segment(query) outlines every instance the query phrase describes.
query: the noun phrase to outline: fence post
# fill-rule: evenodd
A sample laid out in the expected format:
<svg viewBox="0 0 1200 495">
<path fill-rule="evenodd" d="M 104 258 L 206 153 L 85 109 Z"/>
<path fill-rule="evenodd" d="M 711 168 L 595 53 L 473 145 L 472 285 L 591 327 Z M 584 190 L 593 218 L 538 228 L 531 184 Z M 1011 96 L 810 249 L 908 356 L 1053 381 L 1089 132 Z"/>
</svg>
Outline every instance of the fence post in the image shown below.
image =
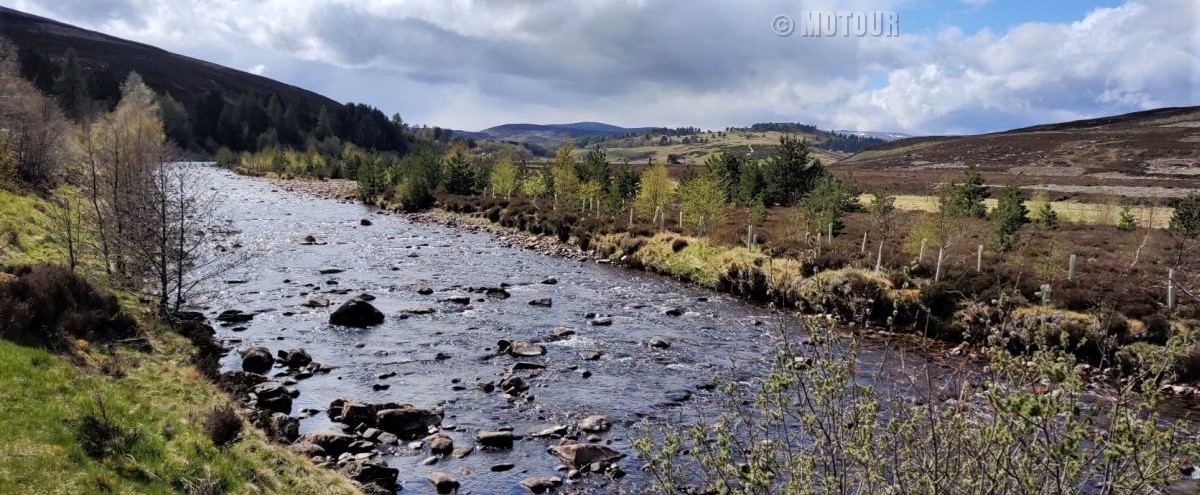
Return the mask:
<svg viewBox="0 0 1200 495">
<path fill-rule="evenodd" d="M 1167 292 L 1167 309 L 1173 309 L 1175 305 L 1175 296 L 1174 273 L 1174 269 L 1169 269 L 1168 273 Z"/>
<path fill-rule="evenodd" d="M 828 223 L 828 233 L 827 240 L 830 245 L 832 244 L 833 230 L 833 222 Z"/>
<path fill-rule="evenodd" d="M 918 263 L 922 263 L 925 252 L 927 239 L 923 238 L 921 241 L 918 258 Z"/>
<path fill-rule="evenodd" d="M 865 248 L 867 243 L 868 237 L 868 233 L 864 232 L 862 241 L 860 249 L 860 254 L 865 252 Z"/>
<path fill-rule="evenodd" d="M 748 224 L 747 229 L 747 236 L 746 240 L 747 244 L 747 249 L 752 248 L 753 230 L 753 224 Z"/>
<path fill-rule="evenodd" d="M 631 205 L 630 207 L 628 224 L 629 228 L 632 228 L 633 224 L 634 216 L 634 207 Z"/>
<path fill-rule="evenodd" d="M 875 268 L 875 272 L 879 272 L 881 269 L 882 257 L 882 253 L 884 242 L 882 239 L 879 243 L 879 246 L 877 254 L 877 258 Z"/>
<path fill-rule="evenodd" d="M 1076 254 L 1071 254 L 1069 259 L 1068 276 L 1068 280 L 1073 281 L 1075 277 L 1076 273 Z"/>
<path fill-rule="evenodd" d="M 940 280 L 940 276 L 944 257 L 944 246 L 939 246 L 936 265 L 934 281 L 936 282 Z"/>
<path fill-rule="evenodd" d="M 982 272 L 982 262 L 983 246 L 981 243 L 977 248 L 977 273 Z"/>
</svg>

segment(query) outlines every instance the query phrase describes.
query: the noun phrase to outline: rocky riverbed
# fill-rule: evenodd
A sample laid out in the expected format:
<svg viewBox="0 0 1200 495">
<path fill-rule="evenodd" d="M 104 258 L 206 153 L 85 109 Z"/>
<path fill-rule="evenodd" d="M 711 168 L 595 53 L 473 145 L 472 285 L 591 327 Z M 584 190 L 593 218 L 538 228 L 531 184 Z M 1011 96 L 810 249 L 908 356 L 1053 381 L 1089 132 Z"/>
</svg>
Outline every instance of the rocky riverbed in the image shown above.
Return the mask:
<svg viewBox="0 0 1200 495">
<path fill-rule="evenodd" d="M 385 492 L 402 487 L 405 493 L 435 493 L 457 486 L 460 493 L 525 493 L 549 490 L 586 493 L 641 492 L 647 480 L 630 447 L 646 418 L 685 418 L 710 403 L 713 377 L 735 367 L 747 379 L 764 369 L 772 358 L 777 317 L 768 310 L 657 277 L 581 260 L 584 253 L 543 240 L 454 219 L 388 214 L 348 201 L 333 191 L 326 200 L 290 191 L 280 182 L 248 178 L 211 168 L 211 182 L 225 194 L 224 212 L 252 261 L 217 281 L 202 302 L 219 340 L 232 350 L 220 363 L 232 391 L 255 410 L 256 420 L 271 436 L 320 463 Z"/>
<path fill-rule="evenodd" d="M 361 481 L 368 493 L 544 493 L 642 493 L 648 480 L 631 448 L 648 419 L 666 419 L 686 424 L 699 413 L 713 413 L 715 380 L 752 380 L 770 366 L 781 332 L 796 333 L 799 326 L 792 317 L 660 277 L 600 264 L 582 251 L 551 238 L 509 230 L 482 219 L 439 211 L 410 215 L 386 213 L 347 199 L 349 181 L 285 182 L 240 177 L 215 168 L 206 172 L 225 195 L 224 209 L 252 261 L 217 282 L 202 302 L 222 344 L 232 350 L 221 362 L 226 387 L 251 407 L 250 417 L 272 437 L 319 464 Z M 903 382 L 911 370 L 901 367 L 901 356 L 951 372 L 971 367 L 970 350 L 923 342 L 914 346 L 906 337 L 865 331 L 862 369 L 883 370 Z"/>
</svg>

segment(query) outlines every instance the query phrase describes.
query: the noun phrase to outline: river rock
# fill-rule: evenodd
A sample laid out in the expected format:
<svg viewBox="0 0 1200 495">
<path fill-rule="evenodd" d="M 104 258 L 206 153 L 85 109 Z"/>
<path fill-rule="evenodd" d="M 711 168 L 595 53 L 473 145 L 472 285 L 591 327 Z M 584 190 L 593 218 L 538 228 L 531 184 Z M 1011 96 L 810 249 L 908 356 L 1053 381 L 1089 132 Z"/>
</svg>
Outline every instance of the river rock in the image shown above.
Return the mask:
<svg viewBox="0 0 1200 495">
<path fill-rule="evenodd" d="M 534 494 L 541 494 L 546 493 L 562 485 L 562 478 L 554 476 L 534 476 L 523 479 L 519 484 L 524 487 Z"/>
<path fill-rule="evenodd" d="M 292 406 L 292 397 L 290 391 L 282 383 L 274 381 L 268 381 L 255 386 L 252 392 L 255 398 L 257 406 L 261 409 L 274 412 L 286 414 L 290 414 Z"/>
<path fill-rule="evenodd" d="M 233 324 L 234 323 L 243 323 L 252 320 L 254 316 L 252 313 L 246 313 L 240 310 L 230 309 L 220 313 L 215 319 L 220 322 Z"/>
<path fill-rule="evenodd" d="M 664 311 L 664 314 L 668 316 L 676 317 L 680 316 L 684 314 L 685 310 L 682 308 L 674 307 L 676 308 L 670 308 Z"/>
<path fill-rule="evenodd" d="M 438 302 L 445 303 L 457 304 L 462 305 L 466 305 L 470 304 L 471 300 L 469 296 L 453 296 L 444 298 L 438 300 Z"/>
<path fill-rule="evenodd" d="M 537 299 L 530 300 L 528 304 L 532 306 L 547 307 L 552 307 L 552 298 L 537 298 Z"/>
<path fill-rule="evenodd" d="M 429 440 L 430 452 L 435 455 L 449 455 L 453 450 L 454 446 L 452 438 L 446 435 L 438 434 L 433 437 Z"/>
<path fill-rule="evenodd" d="M 524 379 L 519 376 L 512 375 L 504 377 L 499 384 L 501 390 L 506 393 L 512 395 L 516 395 L 529 389 L 529 385 Z"/>
<path fill-rule="evenodd" d="M 595 465 L 603 469 L 622 458 L 622 454 L 606 446 L 593 444 L 569 444 L 552 447 L 548 449 L 551 454 L 558 458 L 565 464 L 572 468 L 579 469 Z"/>
<path fill-rule="evenodd" d="M 318 272 L 323 275 L 343 273 L 346 269 L 339 267 L 327 266 L 319 268 Z"/>
<path fill-rule="evenodd" d="M 590 324 L 594 326 L 610 326 L 614 323 L 611 317 L 596 317 L 590 321 Z"/>
<path fill-rule="evenodd" d="M 326 455 L 337 457 L 348 451 L 350 444 L 354 442 L 354 437 L 341 433 L 326 431 L 308 432 L 297 439 L 296 443 L 306 443 L 314 445 L 322 449 Z"/>
<path fill-rule="evenodd" d="M 327 307 L 331 304 L 328 298 L 319 294 L 311 294 L 307 296 L 305 302 L 301 305 L 310 308 L 318 308 Z"/>
<path fill-rule="evenodd" d="M 377 325 L 384 322 L 384 314 L 369 303 L 355 298 L 338 307 L 330 316 L 330 323 L 336 325 L 362 328 Z"/>
<path fill-rule="evenodd" d="M 655 336 L 647 341 L 647 345 L 653 348 L 663 349 L 667 349 L 671 346 L 670 342 L 665 339 L 661 337 Z"/>
<path fill-rule="evenodd" d="M 434 290 L 432 288 L 425 286 L 419 286 L 416 290 L 417 293 L 421 295 L 429 295 L 433 294 Z"/>
<path fill-rule="evenodd" d="M 297 348 L 285 351 L 281 350 L 277 353 L 279 362 L 291 369 L 298 369 L 309 365 L 313 360 L 311 356 L 306 350 Z"/>
<path fill-rule="evenodd" d="M 554 285 L 558 283 L 557 279 L 553 277 L 550 277 L 545 279 L 540 283 L 547 285 Z"/>
<path fill-rule="evenodd" d="M 310 458 L 318 456 L 324 457 L 327 454 L 324 448 L 310 442 L 300 442 L 299 441 L 291 443 L 287 449 L 300 455 Z"/>
<path fill-rule="evenodd" d="M 360 226 L 370 226 L 373 224 L 371 220 L 364 218 L 359 221 Z"/>
<path fill-rule="evenodd" d="M 289 444 L 296 440 L 299 435 L 299 419 L 295 418 L 283 413 L 273 413 L 267 420 L 263 429 L 269 439 L 278 443 Z"/>
<path fill-rule="evenodd" d="M 435 313 L 436 311 L 434 308 L 426 306 L 416 306 L 418 307 L 413 307 L 402 310 L 402 313 L 406 314 L 417 315 L 426 315 Z"/>
<path fill-rule="evenodd" d="M 497 349 L 502 353 L 506 353 L 512 356 L 519 357 L 534 357 L 544 355 L 546 351 L 543 346 L 523 341 L 515 341 L 501 340 L 497 342 Z"/>
<path fill-rule="evenodd" d="M 440 471 L 431 473 L 427 478 L 427 481 L 434 487 L 438 494 L 450 494 L 455 492 L 460 488 L 460 483 L 449 474 Z"/>
<path fill-rule="evenodd" d="M 503 288 L 486 288 L 485 295 L 490 298 L 501 299 L 507 299 L 512 296 L 508 291 Z"/>
<path fill-rule="evenodd" d="M 397 489 L 398 470 L 387 466 L 382 460 L 363 460 L 355 459 L 339 469 L 340 473 L 353 480 L 364 485 L 376 485 L 393 494 Z"/>
<path fill-rule="evenodd" d="M 581 431 L 592 433 L 603 432 L 611 428 L 612 424 L 610 420 L 604 416 L 600 415 L 591 415 L 579 421 L 577 425 Z"/>
<path fill-rule="evenodd" d="M 556 438 L 565 436 L 568 432 L 568 427 L 564 425 L 556 425 L 532 434 L 533 437 L 538 438 Z"/>
<path fill-rule="evenodd" d="M 476 436 L 476 440 L 479 445 L 487 448 L 504 449 L 512 449 L 514 438 L 512 431 L 479 431 Z"/>
<path fill-rule="evenodd" d="M 269 350 L 263 347 L 252 347 L 243 354 L 243 360 L 241 366 L 243 371 L 254 373 L 263 374 L 269 371 L 274 366 L 274 359 Z"/>
<path fill-rule="evenodd" d="M 268 380 L 268 379 L 260 374 L 246 371 L 230 371 L 222 374 L 218 380 L 218 386 L 236 398 L 242 398 L 248 395 L 252 391 L 254 387 Z"/>
<path fill-rule="evenodd" d="M 429 434 L 430 430 L 440 424 L 442 418 L 440 413 L 417 408 L 408 404 L 404 404 L 399 407 L 379 410 L 375 416 L 375 427 L 407 440 L 424 437 Z"/>
</svg>

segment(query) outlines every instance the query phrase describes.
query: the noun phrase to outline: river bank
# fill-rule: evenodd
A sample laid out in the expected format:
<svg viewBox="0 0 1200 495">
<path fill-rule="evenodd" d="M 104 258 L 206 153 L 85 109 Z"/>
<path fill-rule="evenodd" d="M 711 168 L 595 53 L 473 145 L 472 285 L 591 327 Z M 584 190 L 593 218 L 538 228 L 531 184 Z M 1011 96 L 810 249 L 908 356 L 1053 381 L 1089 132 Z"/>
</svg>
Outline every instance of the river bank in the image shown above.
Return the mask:
<svg viewBox="0 0 1200 495">
<path fill-rule="evenodd" d="M 556 232 L 548 213 L 527 205 L 510 207 L 503 198 L 473 197 L 441 197 L 435 210 L 402 214 L 414 220 L 493 234 L 504 245 L 519 246 L 549 255 L 597 261 L 665 275 L 678 280 L 759 303 L 767 303 L 868 328 L 949 343 L 956 353 L 974 354 L 973 345 L 1006 340 L 1025 347 L 1040 342 L 1067 348 L 1092 365 L 1094 381 L 1109 380 L 1144 369 L 1158 345 L 1143 341 L 1148 324 L 1113 311 L 1103 313 L 1083 312 L 1033 304 L 998 288 L 985 291 L 990 299 L 957 300 L 961 295 L 950 286 L 853 267 L 816 271 L 797 260 L 773 257 L 743 246 L 719 246 L 702 239 L 670 232 L 586 231 L 583 218 L 565 231 Z M 1191 382 L 1200 375 L 1200 347 L 1190 345 L 1177 359 L 1175 377 L 1163 385 L 1165 390 L 1185 398 L 1200 394 Z M 289 180 L 278 184 L 325 198 L 343 198 L 354 182 Z M 1173 335 L 1189 335 L 1196 324 L 1191 320 L 1170 321 L 1168 331 Z M 1126 341 L 1112 348 L 1111 335 L 1125 336 Z M 330 193 L 333 182 L 341 182 L 342 192 Z"/>
</svg>

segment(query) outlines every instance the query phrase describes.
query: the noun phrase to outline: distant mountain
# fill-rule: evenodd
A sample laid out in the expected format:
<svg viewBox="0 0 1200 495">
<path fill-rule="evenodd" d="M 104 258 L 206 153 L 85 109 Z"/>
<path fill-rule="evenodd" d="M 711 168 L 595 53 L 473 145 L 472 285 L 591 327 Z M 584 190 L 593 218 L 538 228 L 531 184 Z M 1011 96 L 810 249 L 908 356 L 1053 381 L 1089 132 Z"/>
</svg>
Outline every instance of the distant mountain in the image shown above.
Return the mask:
<svg viewBox="0 0 1200 495">
<path fill-rule="evenodd" d="M 640 134 L 665 130 L 658 127 L 649 127 L 627 128 L 599 122 L 578 122 L 565 124 L 529 124 L 525 123 L 503 124 L 476 132 L 453 130 L 455 135 L 470 139 L 479 140 L 511 141 L 547 147 L 557 146 L 564 141 L 572 141 L 581 137 L 608 136 L 620 136 L 630 134 Z"/>
<path fill-rule="evenodd" d="M 859 137 L 867 137 L 879 139 L 886 141 L 891 141 L 913 137 L 913 136 L 907 134 L 891 132 L 867 131 L 845 130 L 834 130 L 830 132 L 838 134 L 851 135 Z"/>
</svg>

